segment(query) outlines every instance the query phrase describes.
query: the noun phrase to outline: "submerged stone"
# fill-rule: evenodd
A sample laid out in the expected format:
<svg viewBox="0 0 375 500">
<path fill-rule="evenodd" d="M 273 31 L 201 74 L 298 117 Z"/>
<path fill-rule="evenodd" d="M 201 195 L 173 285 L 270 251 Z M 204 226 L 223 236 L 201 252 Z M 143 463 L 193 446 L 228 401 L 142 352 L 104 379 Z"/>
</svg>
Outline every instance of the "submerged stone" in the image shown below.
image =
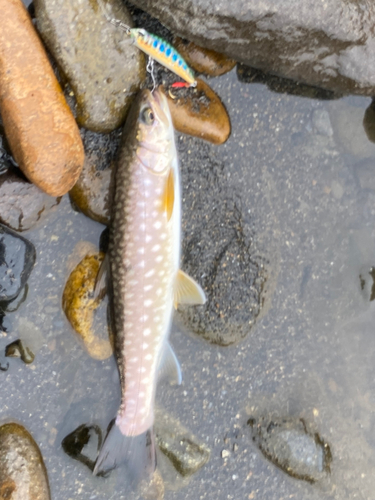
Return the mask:
<svg viewBox="0 0 375 500">
<path fill-rule="evenodd" d="M 222 75 L 230 71 L 236 65 L 236 61 L 229 59 L 221 53 L 201 47 L 194 43 L 179 37 L 175 37 L 173 43 L 174 46 L 179 53 L 185 60 L 190 67 L 195 71 L 213 77 Z"/>
<path fill-rule="evenodd" d="M 373 29 L 375 14 L 374 5 L 364 0 L 355 0 L 348 2 L 337 0 L 324 1 L 318 3 L 313 0 L 302 0 L 298 3 L 294 0 L 231 0 L 218 0 L 214 2 L 210 0 L 134 0 L 133 3 L 155 17 L 172 31 L 204 47 L 221 52 L 238 61 L 277 75 L 286 77 L 313 85 L 346 93 L 354 93 L 373 96 L 375 92 L 375 47 Z"/>
<path fill-rule="evenodd" d="M 158 411 L 154 427 L 156 437 L 156 441 L 161 451 L 170 461 L 179 474 L 184 477 L 190 476 L 197 472 L 202 466 L 206 464 L 210 456 L 210 451 L 204 444 L 200 442 L 176 420 Z"/>
<path fill-rule="evenodd" d="M 309 429 L 304 419 L 282 418 L 269 419 L 261 418 L 257 420 L 250 418 L 247 423 L 252 429 L 253 439 L 265 457 L 278 467 L 291 476 L 308 482 L 313 483 L 322 479 L 330 472 L 332 457 L 329 445 L 320 437 L 318 433 Z"/>
<path fill-rule="evenodd" d="M 195 88 L 177 90 L 175 89 L 170 89 L 166 93 L 174 127 L 179 132 L 201 138 L 215 144 L 222 144 L 228 139 L 231 129 L 230 120 L 227 112 L 219 97 L 203 80 L 197 79 L 197 87 Z"/>
<path fill-rule="evenodd" d="M 145 57 L 129 40 L 129 36 L 106 19 L 104 9 L 109 17 L 118 19 L 132 28 L 133 22 L 127 10 L 120 0 L 99 1 L 83 0 L 77 3 L 75 0 L 59 1 L 34 0 L 38 31 L 53 55 L 73 89 L 77 102 L 77 120 L 80 125 L 97 132 L 109 132 L 120 126 L 124 120 L 132 99 L 145 77 Z"/>
<path fill-rule="evenodd" d="M 110 195 L 112 184 L 112 175 L 117 149 L 121 136 L 122 129 L 118 129 L 109 134 L 100 134 L 82 129 L 81 131 L 86 155 L 83 170 L 76 184 L 70 192 L 71 201 L 87 216 L 103 224 L 109 224 L 110 218 Z"/>
<path fill-rule="evenodd" d="M 104 253 L 97 253 L 95 254 L 87 255 L 76 267 L 71 273 L 68 279 L 64 289 L 62 302 L 64 311 L 69 321 L 76 332 L 80 335 L 89 354 L 95 359 L 102 360 L 107 358 L 112 355 L 113 350 L 108 337 L 108 327 L 106 315 L 99 318 L 96 314 L 94 322 L 94 315 L 96 310 L 99 306 L 101 301 L 94 298 L 94 290 L 96 279 L 100 265 L 104 258 Z"/>
<path fill-rule="evenodd" d="M 92 471 L 94 470 L 96 458 L 102 443 L 102 433 L 100 428 L 96 425 L 88 425 L 82 424 L 63 439 L 61 444 L 64 452 L 72 458 L 84 464 Z"/>
<path fill-rule="evenodd" d="M 365 267 L 361 269 L 359 277 L 361 294 L 366 302 L 372 302 L 375 298 L 375 267 Z"/>
<path fill-rule="evenodd" d="M 44 219 L 53 207 L 59 204 L 61 198 L 52 197 L 46 194 L 35 185 L 27 181 L 24 177 L 19 175 L 14 168 L 10 168 L 7 172 L 0 176 L 0 222 L 17 231 L 24 231 L 30 229 L 38 222 Z"/>
<path fill-rule="evenodd" d="M 32 437 L 25 428 L 15 423 L 11 423 L 0 426 L 0 498 L 4 500 L 50 500 L 50 494 L 47 473 L 42 456 L 36 443 Z"/>
<path fill-rule="evenodd" d="M 15 357 L 20 358 L 24 363 L 29 364 L 33 362 L 35 358 L 34 353 L 26 346 L 24 345 L 23 341 L 19 339 L 7 345 L 5 349 L 5 357 Z"/>
<path fill-rule="evenodd" d="M 0 224 L 0 302 L 6 301 L 10 301 L 16 297 L 25 285 L 28 279 L 34 265 L 36 257 L 36 252 L 33 244 L 5 226 Z"/>
</svg>

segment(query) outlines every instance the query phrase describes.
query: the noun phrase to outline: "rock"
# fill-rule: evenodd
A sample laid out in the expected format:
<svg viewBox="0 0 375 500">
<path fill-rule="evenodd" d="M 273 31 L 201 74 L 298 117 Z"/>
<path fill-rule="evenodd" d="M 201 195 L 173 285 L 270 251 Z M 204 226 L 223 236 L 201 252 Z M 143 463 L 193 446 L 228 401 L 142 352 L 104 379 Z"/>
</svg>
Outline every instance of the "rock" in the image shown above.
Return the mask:
<svg viewBox="0 0 375 500">
<path fill-rule="evenodd" d="M 373 99 L 371 103 L 367 108 L 363 119 L 363 126 L 366 133 L 367 137 L 371 142 L 375 142 L 375 102 Z"/>
<path fill-rule="evenodd" d="M 102 444 L 102 433 L 100 428 L 96 425 L 88 425 L 82 424 L 76 429 L 62 440 L 61 444 L 64 452 L 72 458 L 79 461 L 87 466 L 92 472 L 94 469 L 95 463 L 97 456 Z"/>
<path fill-rule="evenodd" d="M 25 8 L 20 0 L 11 0 L 3 3 L 0 25 L 0 109 L 4 127 L 14 158 L 28 179 L 51 196 L 60 196 L 69 191 L 79 177 L 84 162 L 84 152 L 78 128 L 50 65 L 46 54 Z"/>
<path fill-rule="evenodd" d="M 203 47 L 221 52 L 229 57 L 262 70 L 309 84 L 345 93 L 353 93 L 373 96 L 375 86 L 375 39 L 373 33 L 375 7 L 364 0 L 357 0 L 348 3 L 341 0 L 323 1 L 318 4 L 312 0 L 305 0 L 298 4 L 293 0 L 265 0 L 261 2 L 257 0 L 219 0 L 215 3 L 208 0 L 160 0 L 156 3 L 152 0 L 133 0 L 135 4 L 158 19 L 173 32 L 194 42 Z"/>
<path fill-rule="evenodd" d="M 77 119 L 80 125 L 97 132 L 110 132 L 121 125 L 134 95 L 138 90 L 145 77 L 145 60 L 142 52 L 129 42 L 129 37 L 120 29 L 114 26 L 107 20 L 99 2 L 94 3 L 90 0 L 83 0 L 78 3 L 74 0 L 62 2 L 58 1 L 34 0 L 38 29 L 44 41 L 58 63 L 73 89 L 78 104 Z M 133 26 L 132 19 L 120 0 L 111 0 L 103 3 L 109 16 L 120 20 L 129 26 Z"/>
<path fill-rule="evenodd" d="M 217 95 L 206 83 L 197 78 L 197 88 L 176 90 L 172 89 L 168 92 L 166 92 L 174 126 L 177 131 L 204 139 L 215 144 L 222 144 L 229 138 L 231 128 L 229 117 L 225 108 Z M 175 98 L 170 98 L 172 94 Z"/>
<path fill-rule="evenodd" d="M 25 285 L 28 279 L 34 265 L 36 257 L 35 247 L 30 242 L 13 231 L 0 224 L 0 302 L 6 301 L 10 301 L 16 297 Z"/>
<path fill-rule="evenodd" d="M 27 297 L 28 293 L 28 285 L 26 282 L 26 284 L 16 298 L 8 302 L 0 302 L 0 312 L 8 313 L 15 312 L 18 310 L 22 303 L 24 303 Z"/>
<path fill-rule="evenodd" d="M 173 45 L 179 53 L 185 60 L 190 67 L 195 71 L 212 77 L 219 76 L 228 72 L 236 66 L 236 61 L 229 59 L 220 53 L 199 46 L 194 43 L 179 37 L 174 37 Z"/>
<path fill-rule="evenodd" d="M 194 156 L 182 155 L 182 186 L 190 186 L 183 189 L 182 258 L 181 268 L 200 283 L 205 292 L 207 300 L 204 306 L 179 306 L 178 315 L 186 327 L 212 343 L 225 346 L 238 342 L 249 334 L 261 311 L 265 300 L 266 284 L 269 277 L 268 267 L 255 248 L 248 208 L 252 206 L 244 180 L 238 181 L 244 185 L 244 193 L 233 175 L 229 180 L 227 164 L 215 158 L 209 144 L 203 143 L 198 147 L 192 138 L 187 137 L 180 144 L 181 149 L 195 150 Z"/>
<path fill-rule="evenodd" d="M 5 349 L 5 357 L 15 357 L 20 358 L 24 363 L 29 364 L 33 362 L 35 358 L 34 354 L 28 347 L 23 344 L 22 340 L 19 339 L 7 345 Z"/>
<path fill-rule="evenodd" d="M 81 336 L 88 352 L 94 359 L 102 360 L 107 358 L 112 355 L 113 350 L 108 336 L 107 316 L 99 317 L 95 316 L 95 325 L 94 322 L 94 313 L 100 304 L 100 300 L 95 300 L 93 297 L 95 283 L 100 264 L 104 258 L 104 253 L 89 254 L 84 258 L 72 272 L 67 281 L 63 294 L 63 309 L 74 330 Z"/>
<path fill-rule="evenodd" d="M 292 477 L 313 483 L 322 479 L 330 472 L 332 457 L 329 445 L 319 436 L 319 434 L 308 429 L 306 422 L 301 418 L 296 419 L 290 418 L 280 418 L 270 419 L 262 418 L 257 421 L 254 419 L 249 419 L 248 423 L 252 429 L 254 441 L 267 459 Z"/>
<path fill-rule="evenodd" d="M 14 423 L 11 423 L 0 426 L 0 498 L 6 500 L 50 500 L 50 494 L 47 473 L 42 456 L 36 443 L 32 437 L 25 428 L 18 424 Z"/>
<path fill-rule="evenodd" d="M 83 139 L 86 155 L 83 170 L 76 184 L 70 192 L 71 201 L 87 216 L 103 224 L 109 224 L 110 218 L 110 205 L 109 203 L 113 168 L 118 145 L 121 137 L 122 129 L 118 129 L 110 134 L 100 134 L 82 129 L 81 132 Z"/>
<path fill-rule="evenodd" d="M 30 229 L 38 222 L 44 219 L 48 214 L 52 208 L 60 203 L 61 198 L 52 197 L 46 194 L 36 186 L 27 181 L 22 175 L 22 177 L 17 173 L 15 168 L 9 168 L 7 172 L 0 176 L 0 222 L 17 231 L 24 231 Z"/>
<path fill-rule="evenodd" d="M 365 267 L 361 269 L 359 276 L 361 294 L 366 302 L 372 302 L 375 298 L 375 267 Z"/>
<path fill-rule="evenodd" d="M 158 410 L 154 426 L 156 438 L 156 441 L 161 451 L 172 463 L 177 472 L 184 477 L 190 476 L 198 471 L 202 466 L 206 464 L 210 456 L 210 451 L 205 445 L 201 443 L 184 428 L 179 422 Z"/>
</svg>

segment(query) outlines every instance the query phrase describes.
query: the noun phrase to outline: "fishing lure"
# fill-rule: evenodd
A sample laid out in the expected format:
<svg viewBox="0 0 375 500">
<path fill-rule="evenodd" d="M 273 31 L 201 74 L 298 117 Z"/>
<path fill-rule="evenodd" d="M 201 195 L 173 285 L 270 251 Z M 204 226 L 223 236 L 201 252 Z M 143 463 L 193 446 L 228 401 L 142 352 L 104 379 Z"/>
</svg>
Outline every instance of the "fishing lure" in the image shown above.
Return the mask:
<svg viewBox="0 0 375 500">
<path fill-rule="evenodd" d="M 168 69 L 186 81 L 190 86 L 195 87 L 197 84 L 193 72 L 179 53 L 167 42 L 161 38 L 148 32 L 142 28 L 131 28 L 120 20 L 110 17 L 104 9 L 102 5 L 104 14 L 108 21 L 115 26 L 123 30 L 128 35 L 129 35 L 136 47 Z"/>
</svg>

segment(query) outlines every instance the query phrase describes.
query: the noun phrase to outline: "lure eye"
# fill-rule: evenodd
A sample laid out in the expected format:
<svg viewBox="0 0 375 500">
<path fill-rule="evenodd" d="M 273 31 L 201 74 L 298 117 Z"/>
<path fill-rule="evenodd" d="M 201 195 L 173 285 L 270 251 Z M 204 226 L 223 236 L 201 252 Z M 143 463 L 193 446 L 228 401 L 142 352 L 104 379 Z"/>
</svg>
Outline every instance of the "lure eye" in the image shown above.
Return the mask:
<svg viewBox="0 0 375 500">
<path fill-rule="evenodd" d="M 154 123 L 155 117 L 153 112 L 151 108 L 150 109 L 149 107 L 142 110 L 140 116 L 141 121 L 147 125 L 151 125 Z"/>
</svg>

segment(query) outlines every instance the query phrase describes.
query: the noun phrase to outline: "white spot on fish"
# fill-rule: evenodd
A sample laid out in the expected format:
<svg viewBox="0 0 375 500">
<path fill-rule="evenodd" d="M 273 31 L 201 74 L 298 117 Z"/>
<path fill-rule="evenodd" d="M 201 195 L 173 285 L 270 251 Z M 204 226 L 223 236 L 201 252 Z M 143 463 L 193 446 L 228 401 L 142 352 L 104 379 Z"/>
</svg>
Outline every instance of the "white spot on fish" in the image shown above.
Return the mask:
<svg viewBox="0 0 375 500">
<path fill-rule="evenodd" d="M 153 287 L 153 285 L 146 285 L 145 287 L 144 285 L 144 290 L 145 292 L 150 291 Z"/>
<path fill-rule="evenodd" d="M 146 234 L 146 239 L 145 237 L 146 243 L 148 243 L 152 240 L 152 236 L 148 234 L 147 236 Z"/>
<path fill-rule="evenodd" d="M 142 380 L 143 385 L 144 384 L 148 384 L 150 381 L 151 380 L 147 377 L 143 379 Z"/>
<path fill-rule="evenodd" d="M 141 231 L 145 231 L 146 227 L 146 224 L 145 223 L 141 223 L 139 227 Z"/>
<path fill-rule="evenodd" d="M 137 253 L 142 254 L 146 253 L 145 252 L 145 251 L 144 247 L 140 247 L 139 249 L 138 247 Z"/>
<path fill-rule="evenodd" d="M 161 240 L 165 240 L 167 238 L 167 234 L 165 233 L 161 233 L 163 234 L 159 234 L 161 235 L 159 236 Z"/>
<path fill-rule="evenodd" d="M 163 291 L 162 288 L 158 288 L 156 292 L 157 297 L 158 296 L 161 296 Z"/>
<path fill-rule="evenodd" d="M 152 355 L 151 354 L 147 354 L 149 355 L 146 355 L 144 359 L 147 360 L 151 360 L 152 359 Z"/>
<path fill-rule="evenodd" d="M 143 315 L 140 319 L 141 322 L 146 322 L 148 318 L 148 315 Z"/>
<path fill-rule="evenodd" d="M 151 252 L 156 252 L 162 247 L 158 244 L 157 244 L 153 246 L 151 250 L 153 251 Z"/>
<path fill-rule="evenodd" d="M 146 328 L 145 330 L 144 328 L 143 335 L 145 336 L 149 336 L 151 334 L 151 330 L 150 328 Z"/>
<path fill-rule="evenodd" d="M 137 360 L 140 358 L 136 357 L 133 357 L 135 358 L 130 358 L 129 362 L 131 363 L 135 363 L 139 361 Z"/>
<path fill-rule="evenodd" d="M 143 350 L 145 350 L 149 347 L 149 343 L 148 345 L 145 341 L 142 345 Z"/>
<path fill-rule="evenodd" d="M 161 221 L 156 221 L 153 225 L 154 228 L 156 229 L 160 229 L 162 225 Z"/>
<path fill-rule="evenodd" d="M 154 302 L 150 299 L 146 299 L 144 302 L 144 306 L 146 307 L 150 307 L 153 303 Z"/>
<path fill-rule="evenodd" d="M 162 271 L 159 271 L 158 276 L 162 277 L 163 276 L 165 275 L 165 271 L 164 270 L 160 270 Z"/>
<path fill-rule="evenodd" d="M 145 260 L 143 260 L 139 262 L 138 265 L 139 267 L 144 268 L 145 266 Z"/>
<path fill-rule="evenodd" d="M 155 274 L 155 270 L 153 269 L 151 269 L 151 270 L 146 273 L 145 272 L 145 277 L 148 278 L 154 275 Z"/>
<path fill-rule="evenodd" d="M 162 255 L 158 255 L 155 260 L 158 264 L 159 263 L 163 261 L 163 257 Z"/>
</svg>

